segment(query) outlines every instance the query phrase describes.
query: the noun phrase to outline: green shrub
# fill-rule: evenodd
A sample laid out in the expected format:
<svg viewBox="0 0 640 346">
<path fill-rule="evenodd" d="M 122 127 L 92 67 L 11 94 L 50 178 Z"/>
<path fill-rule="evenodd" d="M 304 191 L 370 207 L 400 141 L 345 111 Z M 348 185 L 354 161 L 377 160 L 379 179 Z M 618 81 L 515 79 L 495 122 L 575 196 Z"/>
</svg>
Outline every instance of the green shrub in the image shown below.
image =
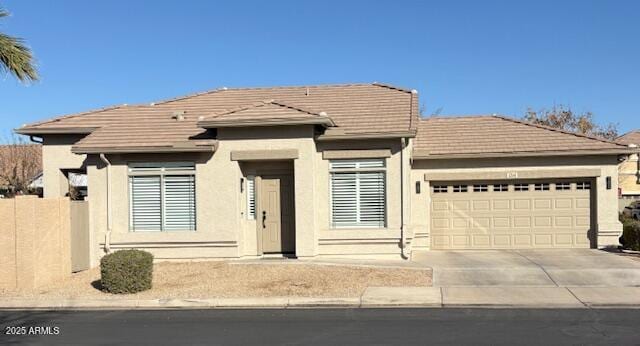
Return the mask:
<svg viewBox="0 0 640 346">
<path fill-rule="evenodd" d="M 121 250 L 104 256 L 101 260 L 100 268 L 101 270 L 101 285 L 103 290 L 110 293 L 120 294 L 125 293 L 134 293 L 150 289 L 152 285 L 153 259 L 153 255 L 147 252 L 139 250 Z"/>
<path fill-rule="evenodd" d="M 625 220 L 623 224 L 623 230 L 622 243 L 625 248 L 628 248 L 633 250 L 640 251 L 640 221 L 634 220 Z"/>
</svg>

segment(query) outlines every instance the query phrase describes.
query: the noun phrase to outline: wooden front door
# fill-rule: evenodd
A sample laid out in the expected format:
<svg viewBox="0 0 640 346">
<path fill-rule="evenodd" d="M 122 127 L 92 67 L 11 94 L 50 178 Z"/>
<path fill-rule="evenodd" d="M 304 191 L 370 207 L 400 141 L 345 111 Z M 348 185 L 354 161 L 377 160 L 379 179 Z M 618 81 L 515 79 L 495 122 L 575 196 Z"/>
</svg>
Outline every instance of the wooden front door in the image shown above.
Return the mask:
<svg viewBox="0 0 640 346">
<path fill-rule="evenodd" d="M 260 210 L 258 215 L 259 227 L 262 233 L 262 243 L 263 253 L 295 253 L 295 223 L 294 200 L 293 177 L 289 175 L 279 175 L 275 176 L 263 176 L 261 180 L 261 188 L 259 194 L 260 201 L 259 206 Z"/>
</svg>

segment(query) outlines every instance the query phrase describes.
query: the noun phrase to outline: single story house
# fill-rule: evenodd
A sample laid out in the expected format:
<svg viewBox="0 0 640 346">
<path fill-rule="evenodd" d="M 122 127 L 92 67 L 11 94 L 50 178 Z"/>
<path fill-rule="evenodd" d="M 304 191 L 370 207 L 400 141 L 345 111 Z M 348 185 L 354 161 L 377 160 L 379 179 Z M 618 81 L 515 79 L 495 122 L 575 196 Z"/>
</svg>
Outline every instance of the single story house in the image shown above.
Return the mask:
<svg viewBox="0 0 640 346">
<path fill-rule="evenodd" d="M 617 245 L 622 230 L 617 216 L 618 161 L 633 151 L 627 146 L 597 138 L 579 135 L 499 116 L 419 117 L 418 91 L 375 83 L 315 86 L 220 89 L 143 105 L 123 105 L 64 116 L 23 126 L 15 131 L 43 140 L 44 197 L 64 196 L 68 187 L 66 172 L 87 172 L 93 266 L 106 251 L 130 248 L 147 249 L 159 259 L 233 258 L 289 255 L 298 257 L 410 258 L 411 250 L 549 248 L 584 248 Z"/>
<path fill-rule="evenodd" d="M 621 202 L 621 208 L 636 200 L 640 200 L 640 165 L 639 156 L 637 153 L 630 156 L 619 164 L 619 186 Z M 638 148 L 640 145 L 640 130 L 633 130 L 617 138 L 617 142 L 627 145 L 631 148 Z"/>
</svg>

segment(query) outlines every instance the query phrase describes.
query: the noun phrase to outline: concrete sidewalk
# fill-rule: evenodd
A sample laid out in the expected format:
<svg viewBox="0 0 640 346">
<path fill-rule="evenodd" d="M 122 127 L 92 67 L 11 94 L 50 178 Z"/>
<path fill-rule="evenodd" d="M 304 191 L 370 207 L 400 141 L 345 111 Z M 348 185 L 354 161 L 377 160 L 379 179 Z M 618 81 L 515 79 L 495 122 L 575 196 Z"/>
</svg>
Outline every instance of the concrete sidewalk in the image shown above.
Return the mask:
<svg viewBox="0 0 640 346">
<path fill-rule="evenodd" d="M 308 297 L 239 298 L 187 299 L 155 299 L 145 300 L 123 299 L 94 299 L 80 300 L 72 299 L 50 300 L 26 299 L 0 299 L 0 309 L 74 310 L 79 309 L 220 309 L 265 308 L 283 309 L 289 308 L 376 308 L 423 307 L 427 308 L 456 307 L 530 308 L 608 308 L 613 307 L 640 308 L 640 287 L 461 287 L 370 287 L 359 297 L 344 298 Z"/>
</svg>

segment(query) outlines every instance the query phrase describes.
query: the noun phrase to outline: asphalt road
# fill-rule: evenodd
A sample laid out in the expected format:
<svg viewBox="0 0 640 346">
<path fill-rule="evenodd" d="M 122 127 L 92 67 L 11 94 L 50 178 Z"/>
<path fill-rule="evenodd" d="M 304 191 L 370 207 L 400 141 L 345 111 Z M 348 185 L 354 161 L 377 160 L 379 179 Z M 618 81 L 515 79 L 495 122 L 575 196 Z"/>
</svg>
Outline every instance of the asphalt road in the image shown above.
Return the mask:
<svg viewBox="0 0 640 346">
<path fill-rule="evenodd" d="M 598 310 L 584 309 L 564 310 L 488 309 L 306 309 L 302 310 L 186 310 L 134 311 L 58 311 L 48 312 L 0 311 L 0 344 L 61 344 L 68 345 L 83 344 L 173 344 L 178 345 L 201 344 L 265 345 L 274 344 L 311 345 L 318 344 L 348 345 L 353 344 L 457 344 L 543 344 L 550 345 L 563 344 L 640 344 L 640 309 L 626 310 L 602 309 Z M 14 335 L 23 331 L 30 333 L 47 333 L 56 335 Z M 13 335 L 6 335 L 8 329 Z"/>
</svg>

